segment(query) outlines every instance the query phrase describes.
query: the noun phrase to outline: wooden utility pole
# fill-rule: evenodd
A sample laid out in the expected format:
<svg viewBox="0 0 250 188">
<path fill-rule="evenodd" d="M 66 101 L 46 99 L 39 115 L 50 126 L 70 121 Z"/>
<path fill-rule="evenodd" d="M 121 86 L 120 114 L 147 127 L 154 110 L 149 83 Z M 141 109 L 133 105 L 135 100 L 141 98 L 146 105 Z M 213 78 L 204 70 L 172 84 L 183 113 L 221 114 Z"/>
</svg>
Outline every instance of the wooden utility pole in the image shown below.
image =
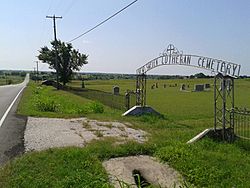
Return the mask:
<svg viewBox="0 0 250 188">
<path fill-rule="evenodd" d="M 55 59 L 56 63 L 55 61 L 56 65 L 56 74 L 57 84 L 57 88 L 59 91 L 59 83 L 58 68 L 58 57 L 57 44 L 56 29 L 56 19 L 62 19 L 62 18 L 61 16 L 57 16 L 53 15 L 54 16 L 46 16 L 46 18 L 54 19 L 53 20 L 54 35 L 55 45 L 55 49 L 56 55 Z"/>
<path fill-rule="evenodd" d="M 38 72 L 39 74 L 38 67 L 38 61 L 35 61 L 36 65 L 36 80 L 38 83 Z"/>
<path fill-rule="evenodd" d="M 36 68 L 34 66 L 34 78 L 36 74 Z M 35 82 L 37 82 L 37 79 L 35 79 Z"/>
</svg>

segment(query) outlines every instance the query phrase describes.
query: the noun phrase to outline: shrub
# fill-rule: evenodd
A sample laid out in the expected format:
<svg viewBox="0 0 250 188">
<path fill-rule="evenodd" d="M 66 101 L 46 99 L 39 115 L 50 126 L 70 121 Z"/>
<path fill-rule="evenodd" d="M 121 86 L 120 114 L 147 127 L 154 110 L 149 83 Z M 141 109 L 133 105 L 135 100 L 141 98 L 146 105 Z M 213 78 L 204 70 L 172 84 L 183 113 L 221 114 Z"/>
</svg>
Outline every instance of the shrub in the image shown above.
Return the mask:
<svg viewBox="0 0 250 188">
<path fill-rule="evenodd" d="M 40 95 L 42 90 L 42 87 L 35 87 L 37 88 L 33 90 L 33 94 L 38 95 Z"/>
<path fill-rule="evenodd" d="M 88 108 L 84 107 L 81 108 L 79 107 L 76 108 L 76 113 L 79 114 L 88 114 L 89 112 Z"/>
<path fill-rule="evenodd" d="M 41 99 L 38 99 L 36 102 L 36 106 L 39 111 L 46 112 L 56 112 L 60 109 L 59 108 L 60 105 L 56 103 L 53 99 L 45 98 L 45 97 Z"/>
<path fill-rule="evenodd" d="M 7 84 L 9 85 L 13 83 L 13 81 L 11 80 L 7 80 Z"/>
<path fill-rule="evenodd" d="M 92 102 L 91 104 L 90 102 L 88 106 L 89 112 L 96 113 L 103 113 L 104 111 L 104 107 L 101 103 L 97 102 Z"/>
<path fill-rule="evenodd" d="M 104 111 L 104 107 L 101 103 L 97 102 L 90 102 L 92 103 L 87 103 L 87 104 L 81 107 L 76 107 L 76 113 L 81 114 L 97 113 L 103 113 Z"/>
</svg>

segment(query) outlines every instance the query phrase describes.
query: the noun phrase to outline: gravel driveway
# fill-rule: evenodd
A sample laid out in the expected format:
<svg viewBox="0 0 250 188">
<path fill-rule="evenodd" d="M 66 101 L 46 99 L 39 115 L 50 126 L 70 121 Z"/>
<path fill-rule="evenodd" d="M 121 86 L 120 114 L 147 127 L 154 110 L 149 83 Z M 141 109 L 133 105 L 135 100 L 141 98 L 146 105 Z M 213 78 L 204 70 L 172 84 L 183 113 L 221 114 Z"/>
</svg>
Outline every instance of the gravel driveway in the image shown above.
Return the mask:
<svg viewBox="0 0 250 188">
<path fill-rule="evenodd" d="M 119 142 L 123 142 L 127 140 L 133 140 L 142 143 L 147 140 L 146 133 L 144 131 L 131 128 L 132 125 L 127 123 L 126 125 L 122 123 L 118 122 L 103 122 L 95 120 L 90 120 L 86 118 L 69 119 L 47 118 L 40 118 L 28 117 L 26 128 L 24 135 L 24 140 L 25 152 L 34 151 L 38 151 L 56 147 L 62 147 L 71 146 L 84 147 L 88 143 L 94 139 L 102 139 L 106 137 L 116 137 Z"/>
</svg>

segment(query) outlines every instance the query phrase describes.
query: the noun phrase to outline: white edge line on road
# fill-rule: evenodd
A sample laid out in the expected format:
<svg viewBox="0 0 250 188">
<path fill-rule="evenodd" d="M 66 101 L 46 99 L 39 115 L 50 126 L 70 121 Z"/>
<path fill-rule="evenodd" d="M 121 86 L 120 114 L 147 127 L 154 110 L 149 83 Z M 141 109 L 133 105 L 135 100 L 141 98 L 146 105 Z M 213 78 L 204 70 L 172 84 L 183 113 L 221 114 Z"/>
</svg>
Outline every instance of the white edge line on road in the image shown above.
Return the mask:
<svg viewBox="0 0 250 188">
<path fill-rule="evenodd" d="M 0 127 L 1 127 L 9 112 L 14 104 L 21 93 L 26 86 L 24 86 L 19 92 L 8 108 L 2 117 L 0 121 Z"/>
</svg>

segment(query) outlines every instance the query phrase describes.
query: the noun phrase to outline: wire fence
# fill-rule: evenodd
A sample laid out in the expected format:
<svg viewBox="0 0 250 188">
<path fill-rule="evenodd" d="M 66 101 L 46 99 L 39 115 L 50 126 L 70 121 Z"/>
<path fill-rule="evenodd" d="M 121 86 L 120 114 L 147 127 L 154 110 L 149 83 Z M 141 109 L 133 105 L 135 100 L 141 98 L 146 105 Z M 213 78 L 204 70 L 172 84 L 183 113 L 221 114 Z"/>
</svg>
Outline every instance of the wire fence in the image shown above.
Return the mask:
<svg viewBox="0 0 250 188">
<path fill-rule="evenodd" d="M 136 105 L 136 93 L 133 91 L 127 90 L 126 94 L 125 95 L 125 104 L 126 110 L 128 110 L 132 107 Z"/>
<path fill-rule="evenodd" d="M 235 110 L 234 113 L 234 132 L 235 136 L 241 139 L 250 141 L 250 111 L 244 110 Z"/>
<path fill-rule="evenodd" d="M 84 88 L 80 88 L 65 86 L 63 86 L 63 89 L 75 94 L 82 97 L 92 100 L 97 101 L 112 108 L 113 108 L 125 111 L 127 109 L 125 103 L 126 105 L 126 99 L 124 95 L 115 95 L 112 93 L 102 91 L 98 90 Z"/>
</svg>

